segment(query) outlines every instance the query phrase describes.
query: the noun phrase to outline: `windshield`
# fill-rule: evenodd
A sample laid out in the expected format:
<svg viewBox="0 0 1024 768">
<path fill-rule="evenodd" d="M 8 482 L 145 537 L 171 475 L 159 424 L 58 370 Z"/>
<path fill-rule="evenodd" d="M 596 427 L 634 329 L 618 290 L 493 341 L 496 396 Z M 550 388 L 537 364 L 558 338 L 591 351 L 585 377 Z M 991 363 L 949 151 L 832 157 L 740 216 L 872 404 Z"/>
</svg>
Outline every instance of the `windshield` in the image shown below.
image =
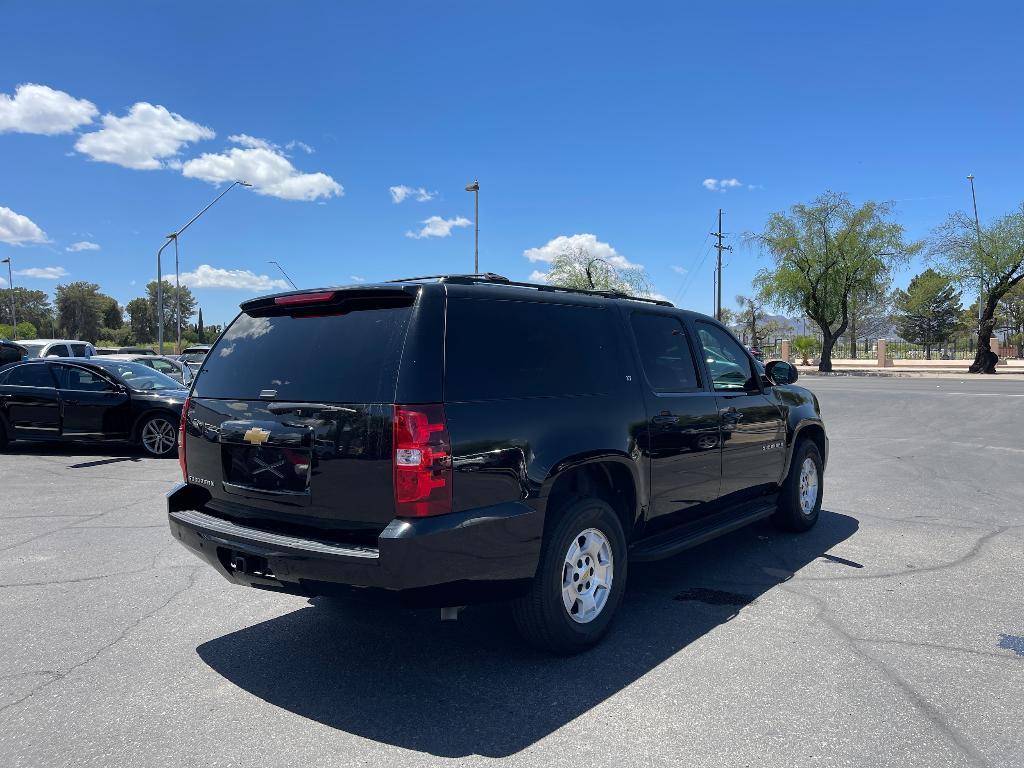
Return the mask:
<svg viewBox="0 0 1024 768">
<path fill-rule="evenodd" d="M 29 358 L 38 358 L 43 350 L 44 345 L 34 344 L 22 344 L 26 350 L 25 355 Z"/>
<path fill-rule="evenodd" d="M 202 362 L 206 358 L 207 354 L 206 352 L 200 352 L 198 353 L 189 353 L 181 355 L 178 359 L 183 362 L 188 363 L 195 363 Z"/>
<path fill-rule="evenodd" d="M 135 391 L 148 391 L 175 390 L 182 389 L 182 384 L 174 379 L 143 364 L 127 361 L 104 361 L 101 367 L 106 371 L 114 375 L 131 389 Z"/>
</svg>

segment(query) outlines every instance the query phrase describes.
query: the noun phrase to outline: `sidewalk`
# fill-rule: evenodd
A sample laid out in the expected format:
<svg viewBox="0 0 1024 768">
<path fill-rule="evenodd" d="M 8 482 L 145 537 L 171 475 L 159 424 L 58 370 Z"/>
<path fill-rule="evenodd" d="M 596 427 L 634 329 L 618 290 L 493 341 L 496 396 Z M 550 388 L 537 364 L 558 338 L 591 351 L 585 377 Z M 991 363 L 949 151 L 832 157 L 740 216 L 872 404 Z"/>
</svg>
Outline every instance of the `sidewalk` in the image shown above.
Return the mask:
<svg viewBox="0 0 1024 768">
<path fill-rule="evenodd" d="M 997 373 L 993 375 L 972 374 L 967 371 L 971 361 L 923 361 L 938 364 L 922 365 L 917 361 L 897 361 L 891 366 L 879 368 L 874 360 L 855 361 L 851 360 L 833 361 L 833 371 L 829 373 L 818 372 L 816 365 L 796 365 L 801 376 L 861 376 L 894 377 L 955 378 L 962 379 L 970 377 L 999 379 L 1024 382 L 1024 361 L 1012 360 L 997 366 Z"/>
</svg>

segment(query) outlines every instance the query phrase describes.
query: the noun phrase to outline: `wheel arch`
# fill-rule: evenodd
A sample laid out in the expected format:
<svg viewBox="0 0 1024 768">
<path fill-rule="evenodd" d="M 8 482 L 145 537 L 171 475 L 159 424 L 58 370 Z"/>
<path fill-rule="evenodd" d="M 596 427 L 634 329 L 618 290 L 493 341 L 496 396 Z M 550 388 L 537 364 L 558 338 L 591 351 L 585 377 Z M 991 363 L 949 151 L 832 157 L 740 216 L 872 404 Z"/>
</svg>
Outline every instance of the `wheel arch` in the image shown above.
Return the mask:
<svg viewBox="0 0 1024 768">
<path fill-rule="evenodd" d="M 799 442 L 805 439 L 809 439 L 815 442 L 821 456 L 823 464 L 827 463 L 828 449 L 828 442 L 823 422 L 819 419 L 802 419 L 792 430 L 791 437 L 786 455 L 785 465 L 783 469 L 782 478 L 786 478 L 789 472 L 793 454 Z"/>
<path fill-rule="evenodd" d="M 560 461 L 552 468 L 544 482 L 539 497 L 544 509 L 546 530 L 558 517 L 558 510 L 564 506 L 564 501 L 577 496 L 592 496 L 603 499 L 613 508 L 620 520 L 626 539 L 630 540 L 642 517 L 640 470 L 636 463 L 623 453 L 610 451 L 586 454 L 567 458 Z"/>
</svg>

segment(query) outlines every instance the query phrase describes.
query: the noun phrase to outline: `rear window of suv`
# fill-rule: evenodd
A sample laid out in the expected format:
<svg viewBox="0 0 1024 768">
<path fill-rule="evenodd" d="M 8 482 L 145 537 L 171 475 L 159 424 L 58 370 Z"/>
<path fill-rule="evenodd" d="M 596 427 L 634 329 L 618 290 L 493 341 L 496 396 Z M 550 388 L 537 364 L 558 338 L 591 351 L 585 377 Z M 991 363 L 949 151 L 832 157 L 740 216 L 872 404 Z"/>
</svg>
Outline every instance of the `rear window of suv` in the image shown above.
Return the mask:
<svg viewBox="0 0 1024 768">
<path fill-rule="evenodd" d="M 411 307 L 370 308 L 319 316 L 295 316 L 288 314 L 254 316 L 244 312 L 237 317 L 203 361 L 194 390 L 194 396 L 220 399 L 257 400 L 262 390 L 276 390 L 276 401 L 335 402 L 369 403 L 376 402 L 393 402 L 398 368 Z"/>
<path fill-rule="evenodd" d="M 457 401 L 598 394 L 612 392 L 619 370 L 619 349 L 615 325 L 609 311 L 598 307 L 547 302 L 453 298 L 448 301 L 446 344 L 445 400 Z"/>
</svg>

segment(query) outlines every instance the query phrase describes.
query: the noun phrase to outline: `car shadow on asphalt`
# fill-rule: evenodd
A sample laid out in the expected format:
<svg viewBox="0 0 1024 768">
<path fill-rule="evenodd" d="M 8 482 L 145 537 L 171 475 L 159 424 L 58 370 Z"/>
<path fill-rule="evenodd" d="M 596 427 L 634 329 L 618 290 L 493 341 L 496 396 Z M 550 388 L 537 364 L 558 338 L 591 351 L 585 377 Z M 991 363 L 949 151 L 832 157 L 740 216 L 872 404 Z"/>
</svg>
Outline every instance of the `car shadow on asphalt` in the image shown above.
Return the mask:
<svg viewBox="0 0 1024 768">
<path fill-rule="evenodd" d="M 139 462 L 146 456 L 142 449 L 130 443 L 113 442 L 51 442 L 19 441 L 10 443 L 4 454 L 29 455 L 33 456 L 98 457 L 95 461 L 87 461 L 68 465 L 68 468 L 76 469 L 122 462 Z"/>
<path fill-rule="evenodd" d="M 280 708 L 361 737 L 442 757 L 482 756 L 505 757 L 520 752 L 601 703 L 737 615 L 746 606 L 857 532 L 858 522 L 849 516 L 823 510 L 817 526 L 806 534 L 787 534 L 765 521 L 663 562 L 632 565 L 624 602 L 608 636 L 596 648 L 575 657 L 558 659 L 523 646 L 503 605 L 469 607 L 457 622 L 440 623 L 437 611 L 406 611 L 355 604 L 318 603 L 202 644 L 196 652 L 207 665 L 238 687 Z M 830 566 L 846 567 L 830 559 Z"/>
</svg>

